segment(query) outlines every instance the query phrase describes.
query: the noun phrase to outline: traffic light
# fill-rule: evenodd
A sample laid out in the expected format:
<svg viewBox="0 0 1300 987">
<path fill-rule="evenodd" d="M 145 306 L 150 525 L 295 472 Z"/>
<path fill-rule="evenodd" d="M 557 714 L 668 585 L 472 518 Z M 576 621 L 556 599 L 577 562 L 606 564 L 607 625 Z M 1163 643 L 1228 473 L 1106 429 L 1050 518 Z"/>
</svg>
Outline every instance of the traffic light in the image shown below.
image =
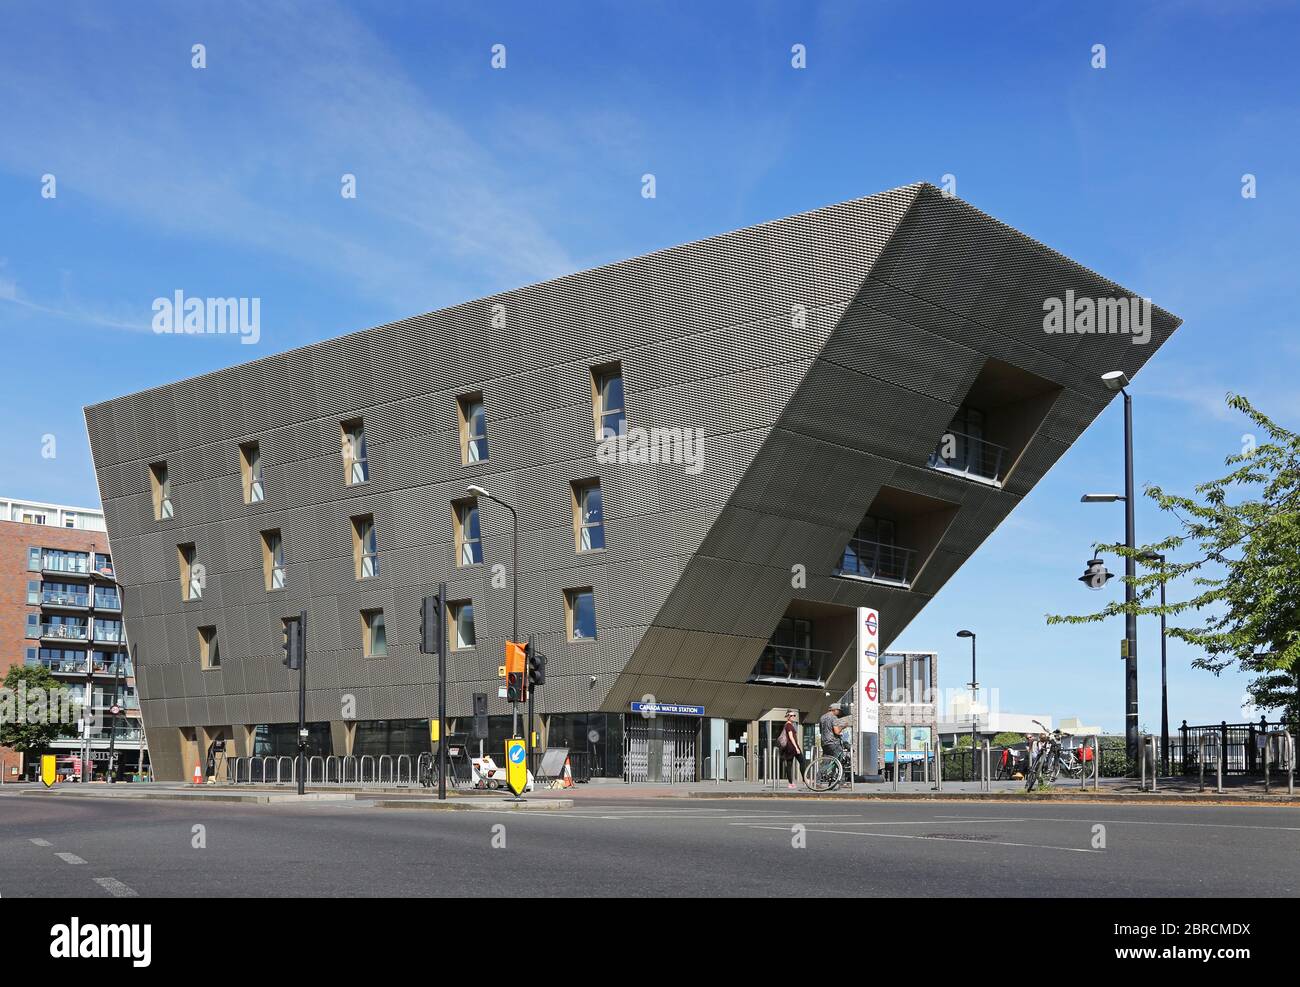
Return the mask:
<svg viewBox="0 0 1300 987">
<path fill-rule="evenodd" d="M 282 620 L 282 648 L 283 652 L 282 663 L 291 670 L 298 670 L 302 668 L 304 648 L 304 643 L 300 616 Z"/>
<path fill-rule="evenodd" d="M 489 734 L 488 729 L 488 695 L 484 693 L 473 693 L 473 717 L 471 734 L 474 739 L 487 739 Z"/>
<path fill-rule="evenodd" d="M 545 681 L 545 673 L 546 659 L 544 655 L 534 652 L 530 643 L 524 648 L 527 656 L 528 680 L 530 687 L 542 685 Z"/>
<path fill-rule="evenodd" d="M 442 637 L 441 602 L 440 596 L 436 595 L 423 597 L 421 612 L 421 652 L 427 654 L 440 654 Z"/>
<path fill-rule="evenodd" d="M 505 647 L 507 690 L 507 700 L 512 703 L 524 703 L 527 698 L 527 688 L 526 671 L 528 667 L 528 645 L 507 641 Z"/>
</svg>

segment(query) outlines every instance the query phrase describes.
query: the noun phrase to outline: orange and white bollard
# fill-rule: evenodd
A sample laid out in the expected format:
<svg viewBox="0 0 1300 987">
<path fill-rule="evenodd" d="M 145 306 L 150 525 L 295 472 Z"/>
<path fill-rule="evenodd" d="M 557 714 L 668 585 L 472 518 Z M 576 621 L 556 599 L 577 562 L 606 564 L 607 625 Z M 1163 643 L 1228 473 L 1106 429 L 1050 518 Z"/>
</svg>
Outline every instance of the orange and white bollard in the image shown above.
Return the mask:
<svg viewBox="0 0 1300 987">
<path fill-rule="evenodd" d="M 196 763 L 193 776 L 193 785 L 201 785 L 203 782 L 201 768 L 200 764 Z"/>
</svg>

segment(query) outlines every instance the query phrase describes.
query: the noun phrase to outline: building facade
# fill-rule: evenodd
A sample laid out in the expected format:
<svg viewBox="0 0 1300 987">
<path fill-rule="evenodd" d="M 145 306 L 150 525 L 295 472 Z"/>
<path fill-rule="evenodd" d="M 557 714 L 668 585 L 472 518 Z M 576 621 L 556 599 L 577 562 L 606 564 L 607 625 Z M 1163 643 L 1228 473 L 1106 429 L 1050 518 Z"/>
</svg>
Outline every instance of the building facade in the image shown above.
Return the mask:
<svg viewBox="0 0 1300 987">
<path fill-rule="evenodd" d="M 915 184 L 360 332 L 86 408 L 88 430 L 137 662 L 141 704 L 159 777 L 187 777 L 215 738 L 231 740 L 233 754 L 293 753 L 298 678 L 280 663 L 283 621 L 305 610 L 308 622 L 307 719 L 315 753 L 407 752 L 423 748 L 436 693 L 436 660 L 419 652 L 419 600 L 445 582 L 450 715 L 468 718 L 474 692 L 489 695 L 494 746 L 509 728 L 499 675 L 517 588 L 520 630 L 547 659 L 546 683 L 537 696 L 542 742 L 584 753 L 597 773 L 651 781 L 698 776 L 716 737 L 754 737 L 765 713 L 792 706 L 809 718 L 851 682 L 857 607 L 876 607 L 886 647 L 1108 403 L 1101 372 L 1136 373 L 1179 321 L 1149 306 L 1147 337 L 1049 327 L 1043 314 L 1059 299 L 1132 300 L 1131 293 L 929 185 Z M 469 487 L 483 489 L 518 512 L 518 545 L 509 512 Z"/>
<path fill-rule="evenodd" d="M 127 648 L 119 593 L 101 511 L 0 497 L 0 621 L 0 680 L 12 665 L 44 666 L 78 705 L 87 705 L 90 714 L 82 731 L 74 723 L 45 751 L 24 755 L 0 747 L 0 769 L 6 782 L 36 778 L 40 753 L 55 753 L 60 775 L 79 777 L 89 749 L 88 775 L 105 776 L 112 752 L 119 777 L 135 774 L 147 760 L 134 673 Z"/>
</svg>

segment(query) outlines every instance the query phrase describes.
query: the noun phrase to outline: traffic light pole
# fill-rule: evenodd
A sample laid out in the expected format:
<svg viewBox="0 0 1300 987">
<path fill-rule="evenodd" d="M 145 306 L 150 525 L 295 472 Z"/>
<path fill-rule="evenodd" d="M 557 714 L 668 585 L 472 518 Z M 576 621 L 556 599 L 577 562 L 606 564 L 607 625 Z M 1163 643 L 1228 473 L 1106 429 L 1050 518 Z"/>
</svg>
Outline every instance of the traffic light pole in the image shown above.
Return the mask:
<svg viewBox="0 0 1300 987">
<path fill-rule="evenodd" d="M 526 764 L 531 762 L 534 718 L 534 695 L 535 687 L 531 681 L 531 669 L 526 667 L 525 672 L 525 680 L 528 684 L 527 698 L 528 702 L 527 727 L 527 735 L 525 740 Z M 530 634 L 527 643 L 527 652 L 531 658 L 533 651 L 532 638 Z"/>
<path fill-rule="evenodd" d="M 439 742 L 439 792 L 438 797 L 441 801 L 446 799 L 447 748 L 446 719 L 447 635 L 440 632 L 438 644 L 438 702 Z M 439 617 L 442 613 L 446 596 L 446 582 L 439 584 L 437 602 Z"/>
<path fill-rule="evenodd" d="M 304 610 L 299 615 L 298 628 L 299 652 L 301 659 L 299 681 L 299 711 L 298 752 L 297 793 L 302 796 L 305 792 L 306 742 L 305 702 L 306 698 L 305 680 L 306 662 L 306 614 Z"/>
</svg>

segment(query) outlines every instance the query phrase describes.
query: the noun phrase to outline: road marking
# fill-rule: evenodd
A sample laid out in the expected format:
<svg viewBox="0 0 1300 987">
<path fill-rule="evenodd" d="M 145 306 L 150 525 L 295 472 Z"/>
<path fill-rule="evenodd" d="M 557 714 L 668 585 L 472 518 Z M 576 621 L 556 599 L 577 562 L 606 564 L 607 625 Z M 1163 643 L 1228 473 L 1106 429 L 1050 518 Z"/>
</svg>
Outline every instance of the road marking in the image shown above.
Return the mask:
<svg viewBox="0 0 1300 987">
<path fill-rule="evenodd" d="M 75 865 L 86 864 L 85 860 L 74 854 L 66 852 L 59 852 L 55 854 L 66 863 Z"/>
<path fill-rule="evenodd" d="M 1093 853 L 1104 853 L 1105 851 L 1086 848 L 1066 847 L 991 840 L 983 840 L 975 841 L 951 837 L 929 836 L 889 833 L 870 833 L 810 828 L 808 832 L 821 834 L 846 835 L 925 841 L 954 842 L 970 846 L 981 845 L 988 846 L 992 845 L 1053 850 L 1068 852 Z M 752 824 L 751 828 L 775 830 L 787 832 L 786 828 Z"/>
<path fill-rule="evenodd" d="M 837 822 L 836 825 L 848 825 L 871 826 L 888 825 L 903 826 L 907 825 L 918 826 L 931 826 L 935 824 L 934 818 L 926 820 L 897 820 L 889 821 L 875 820 L 845 821 Z M 1002 822 L 1022 822 L 1026 819 L 997 817 L 999 818 L 946 819 L 945 824 L 950 822 L 977 823 Z M 799 821 L 814 825 L 819 821 L 817 817 L 807 818 L 801 818 L 792 817 Z M 751 826 L 758 828 L 753 822 L 731 822 L 731 826 Z"/>
<path fill-rule="evenodd" d="M 50 842 L 43 839 L 33 838 L 29 840 L 34 845 L 42 847 L 48 847 L 52 845 Z"/>
<path fill-rule="evenodd" d="M 122 882 L 112 877 L 103 877 L 99 878 L 95 878 L 95 883 L 99 885 L 115 897 L 139 897 L 138 892 L 128 886 Z"/>
<path fill-rule="evenodd" d="M 1036 820 L 1064 822 L 1076 822 L 1089 824 L 1097 822 L 1115 826 L 1134 825 L 1157 826 L 1176 826 L 1198 828 L 1227 829 L 1241 829 L 1267 831 L 1292 832 L 1300 832 L 1300 827 L 1258 826 L 1235 824 L 1201 823 L 1154 821 L 1146 820 L 1111 820 L 1071 819 L 1056 817 L 1032 817 Z"/>
</svg>

